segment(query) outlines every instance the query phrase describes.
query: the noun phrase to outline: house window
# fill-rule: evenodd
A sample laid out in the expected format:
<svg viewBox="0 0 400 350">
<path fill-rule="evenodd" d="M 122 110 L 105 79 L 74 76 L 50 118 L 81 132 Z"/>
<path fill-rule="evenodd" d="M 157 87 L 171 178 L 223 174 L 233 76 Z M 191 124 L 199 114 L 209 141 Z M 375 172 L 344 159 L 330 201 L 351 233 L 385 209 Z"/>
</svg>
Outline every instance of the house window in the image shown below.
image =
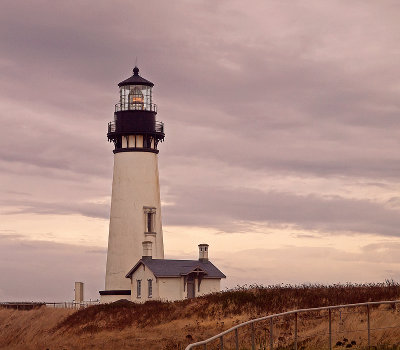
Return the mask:
<svg viewBox="0 0 400 350">
<path fill-rule="evenodd" d="M 141 298 L 141 280 L 137 280 L 137 298 Z"/>
<path fill-rule="evenodd" d="M 152 283 L 152 279 L 149 279 L 148 282 L 148 298 L 152 298 L 152 290 L 153 292 Z"/>
<path fill-rule="evenodd" d="M 145 219 L 145 233 L 155 233 L 155 219 L 156 209 L 154 208 L 145 207 L 144 209 Z"/>
</svg>

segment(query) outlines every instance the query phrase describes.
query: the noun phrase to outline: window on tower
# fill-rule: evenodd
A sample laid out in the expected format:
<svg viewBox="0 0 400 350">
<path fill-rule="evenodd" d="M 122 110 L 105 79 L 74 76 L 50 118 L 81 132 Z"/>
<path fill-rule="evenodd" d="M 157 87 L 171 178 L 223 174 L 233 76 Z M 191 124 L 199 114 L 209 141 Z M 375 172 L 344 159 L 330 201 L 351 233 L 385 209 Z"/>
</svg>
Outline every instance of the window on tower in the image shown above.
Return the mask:
<svg viewBox="0 0 400 350">
<path fill-rule="evenodd" d="M 145 207 L 144 206 L 145 224 L 145 234 L 150 234 L 148 233 L 154 234 L 155 232 L 155 218 L 156 210 L 155 208 Z"/>
</svg>

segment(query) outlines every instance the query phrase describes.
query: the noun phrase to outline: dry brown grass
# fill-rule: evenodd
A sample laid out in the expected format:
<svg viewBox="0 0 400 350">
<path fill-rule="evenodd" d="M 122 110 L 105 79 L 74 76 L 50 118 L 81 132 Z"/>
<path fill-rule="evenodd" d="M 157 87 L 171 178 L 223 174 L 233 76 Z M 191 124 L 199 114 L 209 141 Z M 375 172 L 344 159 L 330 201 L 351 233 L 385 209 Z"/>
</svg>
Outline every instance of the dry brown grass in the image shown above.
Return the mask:
<svg viewBox="0 0 400 350">
<path fill-rule="evenodd" d="M 80 310 L 56 309 L 43 308 L 26 311 L 0 309 L 0 349 L 21 350 L 42 350 L 129 349 L 145 349 L 176 350 L 183 349 L 187 344 L 208 338 L 224 330 L 249 319 L 293 309 L 371 301 L 400 299 L 400 286 L 391 282 L 382 284 L 357 285 L 311 286 L 281 286 L 240 288 L 195 299 L 171 303 L 164 303 L 155 301 L 144 304 L 135 304 L 128 302 L 119 302 L 107 305 L 99 305 Z M 346 345 L 352 341 L 356 342 L 355 349 L 365 346 L 366 332 L 357 330 L 366 329 L 366 318 L 365 309 L 355 309 L 333 313 L 334 343 L 348 339 Z M 313 313 L 299 317 L 299 334 L 300 346 L 309 349 L 324 349 L 327 344 L 327 317 L 326 312 Z M 372 309 L 372 328 L 400 325 L 400 310 L 387 305 Z M 289 349 L 293 340 L 293 318 L 288 317 L 280 320 L 275 325 L 275 347 Z M 373 331 L 373 343 L 394 344 L 400 341 L 399 327 Z M 257 349 L 264 349 L 269 342 L 269 323 L 264 323 L 256 327 L 256 337 Z M 240 329 L 241 349 L 250 348 L 250 329 Z M 226 343 L 233 345 L 232 340 L 227 337 Z M 345 348 L 340 345 L 337 349 Z"/>
</svg>

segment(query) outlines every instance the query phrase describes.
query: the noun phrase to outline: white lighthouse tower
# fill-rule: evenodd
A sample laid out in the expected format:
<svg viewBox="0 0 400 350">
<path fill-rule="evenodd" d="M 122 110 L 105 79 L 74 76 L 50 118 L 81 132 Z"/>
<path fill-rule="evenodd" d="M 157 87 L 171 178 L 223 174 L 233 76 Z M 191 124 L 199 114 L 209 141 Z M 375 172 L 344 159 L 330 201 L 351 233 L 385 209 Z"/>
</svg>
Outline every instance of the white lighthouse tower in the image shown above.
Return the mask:
<svg viewBox="0 0 400 350">
<path fill-rule="evenodd" d="M 105 290 L 100 291 L 101 302 L 111 302 L 121 299 L 131 299 L 131 291 L 130 280 L 125 277 L 131 268 L 143 255 L 143 242 L 151 242 L 152 248 L 152 258 L 163 260 L 164 256 L 158 164 L 158 145 L 165 137 L 163 123 L 156 121 L 157 110 L 153 100 L 152 93 L 153 83 L 139 76 L 139 69 L 135 66 L 132 76 L 118 84 L 120 91 L 119 103 L 115 105 L 114 121 L 110 122 L 108 126 L 108 140 L 114 142 L 114 165 L 110 219 L 105 285 Z"/>
</svg>

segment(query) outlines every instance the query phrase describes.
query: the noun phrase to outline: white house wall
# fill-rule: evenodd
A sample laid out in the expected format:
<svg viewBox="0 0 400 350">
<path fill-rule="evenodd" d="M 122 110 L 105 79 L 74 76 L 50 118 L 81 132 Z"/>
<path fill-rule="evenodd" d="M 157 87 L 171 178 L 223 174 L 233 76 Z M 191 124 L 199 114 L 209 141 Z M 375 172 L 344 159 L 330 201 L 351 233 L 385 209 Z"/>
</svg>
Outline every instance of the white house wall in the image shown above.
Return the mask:
<svg viewBox="0 0 400 350">
<path fill-rule="evenodd" d="M 187 297 L 186 296 L 183 291 L 184 281 L 183 277 L 178 277 L 174 278 L 158 278 L 159 294 L 161 300 L 166 301 L 170 301 L 181 300 Z"/>
<path fill-rule="evenodd" d="M 134 273 L 131 278 L 131 301 L 139 303 L 145 302 L 149 300 L 159 300 L 159 283 L 150 269 L 149 269 L 142 264 Z M 137 296 L 137 280 L 141 280 L 142 285 L 141 286 L 141 296 L 139 299 Z M 152 296 L 150 299 L 148 296 L 148 281 L 150 278 L 152 281 Z"/>
<path fill-rule="evenodd" d="M 152 241 L 153 253 L 153 258 L 162 259 L 164 258 L 161 218 L 161 209 L 158 164 L 158 155 L 151 152 L 119 152 L 114 155 L 114 166 L 111 207 L 105 289 L 109 290 L 130 290 L 130 281 L 124 277 L 142 256 L 142 242 L 146 240 Z M 145 235 L 145 221 L 144 210 L 145 206 L 156 208 L 154 227 L 156 235 Z"/>
<path fill-rule="evenodd" d="M 131 301 L 141 303 L 150 300 L 174 301 L 179 300 L 187 299 L 187 286 L 184 287 L 184 277 L 163 277 L 155 278 L 151 271 L 146 266 L 146 268 L 142 265 L 136 270 L 131 279 Z M 199 296 L 221 291 L 220 290 L 220 279 L 202 279 L 200 286 L 200 291 L 198 291 L 198 281 L 196 278 L 195 283 L 195 296 Z M 148 298 L 148 289 L 147 280 L 152 278 L 153 282 L 153 293 L 152 298 Z M 137 280 L 142 280 L 142 293 L 141 298 L 137 298 Z"/>
<path fill-rule="evenodd" d="M 198 290 L 198 281 L 196 278 L 195 291 L 195 296 L 199 296 L 212 293 L 215 292 L 219 292 L 220 290 L 220 284 L 221 280 L 219 279 L 202 279 L 200 285 L 200 293 Z"/>
</svg>

